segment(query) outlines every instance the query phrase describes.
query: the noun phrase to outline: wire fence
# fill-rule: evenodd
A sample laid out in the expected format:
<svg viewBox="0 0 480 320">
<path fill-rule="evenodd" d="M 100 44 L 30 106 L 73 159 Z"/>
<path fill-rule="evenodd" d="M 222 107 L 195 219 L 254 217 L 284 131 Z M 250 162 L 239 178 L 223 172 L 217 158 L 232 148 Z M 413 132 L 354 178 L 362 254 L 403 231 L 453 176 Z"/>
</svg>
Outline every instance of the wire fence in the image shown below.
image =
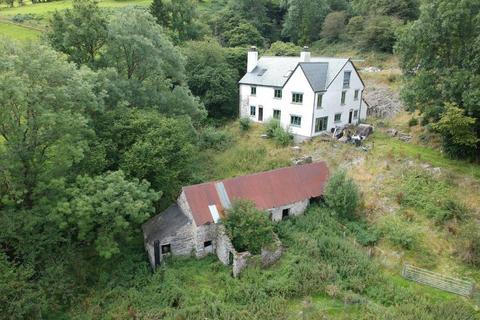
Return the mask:
<svg viewBox="0 0 480 320">
<path fill-rule="evenodd" d="M 407 264 L 405 264 L 402 271 L 402 276 L 407 279 L 423 284 L 463 296 L 468 297 L 472 297 L 474 292 L 475 287 L 475 283 L 471 281 L 464 280 L 444 275 L 420 268 Z"/>
</svg>

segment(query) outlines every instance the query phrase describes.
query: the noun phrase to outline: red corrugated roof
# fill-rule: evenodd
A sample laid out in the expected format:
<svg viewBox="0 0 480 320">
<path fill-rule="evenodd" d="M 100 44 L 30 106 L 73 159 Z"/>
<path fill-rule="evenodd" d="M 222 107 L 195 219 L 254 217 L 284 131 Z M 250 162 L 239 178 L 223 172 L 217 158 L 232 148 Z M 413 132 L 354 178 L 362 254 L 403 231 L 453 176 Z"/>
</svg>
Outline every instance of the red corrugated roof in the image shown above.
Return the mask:
<svg viewBox="0 0 480 320">
<path fill-rule="evenodd" d="M 253 201 L 259 209 L 270 209 L 290 204 L 307 199 L 323 195 L 324 187 L 329 175 L 329 171 L 324 161 L 314 163 L 282 168 L 240 177 L 228 179 L 222 181 L 226 191 L 231 201 L 238 199 L 247 199 Z M 210 213 L 208 206 L 213 204 L 217 206 L 219 212 L 223 212 L 223 208 L 219 196 L 215 187 L 215 182 L 210 182 L 201 184 L 184 187 L 183 190 L 192 212 L 196 225 L 202 225 L 208 223 L 213 223 L 213 219 Z"/>
</svg>

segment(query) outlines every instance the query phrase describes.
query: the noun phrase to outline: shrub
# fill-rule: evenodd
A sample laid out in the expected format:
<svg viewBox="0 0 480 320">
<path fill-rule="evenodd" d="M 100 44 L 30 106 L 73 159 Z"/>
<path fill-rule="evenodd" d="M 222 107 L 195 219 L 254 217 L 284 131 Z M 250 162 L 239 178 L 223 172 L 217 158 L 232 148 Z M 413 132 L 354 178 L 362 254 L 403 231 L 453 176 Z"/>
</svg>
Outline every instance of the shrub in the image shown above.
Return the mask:
<svg viewBox="0 0 480 320">
<path fill-rule="evenodd" d="M 372 226 L 369 226 L 366 222 L 362 221 L 354 222 L 348 222 L 347 227 L 351 233 L 355 236 L 358 242 L 363 246 L 374 246 L 378 242 L 379 238 L 379 231 Z"/>
<path fill-rule="evenodd" d="M 258 210 L 253 202 L 244 200 L 233 201 L 232 208 L 227 211 L 227 215 L 224 221 L 225 228 L 236 250 L 241 251 L 248 251 L 254 254 L 259 254 L 262 248 L 269 244 L 273 243 L 273 228 L 267 212 Z"/>
<path fill-rule="evenodd" d="M 345 170 L 339 170 L 329 180 L 325 189 L 325 201 L 328 206 L 333 209 L 340 218 L 350 220 L 355 217 L 355 209 L 357 208 L 360 198 L 357 186 L 353 180 L 347 176 Z"/>
<path fill-rule="evenodd" d="M 293 136 L 289 131 L 288 129 L 284 129 L 281 125 L 279 120 L 275 119 L 270 119 L 265 125 L 265 134 L 270 138 L 279 146 L 288 146 L 293 140 Z"/>
<path fill-rule="evenodd" d="M 408 125 L 410 127 L 417 126 L 418 124 L 418 119 L 414 117 L 413 117 L 409 120 Z"/>
<path fill-rule="evenodd" d="M 280 121 L 272 118 L 273 119 L 271 119 L 265 123 L 265 133 L 269 138 L 273 138 L 277 129 L 281 127 Z"/>
<path fill-rule="evenodd" d="M 251 122 L 250 118 L 246 117 L 244 117 L 239 120 L 240 131 L 247 131 L 249 130 L 251 126 Z"/>
<path fill-rule="evenodd" d="M 395 215 L 391 216 L 386 216 L 382 218 L 379 222 L 379 229 L 382 235 L 394 245 L 399 246 L 405 249 L 410 250 L 418 247 L 420 240 L 420 235 L 419 231 L 404 220 L 398 216 Z"/>
<path fill-rule="evenodd" d="M 447 199 L 442 205 L 441 215 L 436 218 L 440 221 L 443 222 L 450 220 L 465 220 L 468 216 L 470 210 L 465 204 L 452 199 Z"/>
<path fill-rule="evenodd" d="M 477 224 L 477 222 L 474 222 L 463 227 L 461 231 L 461 240 L 459 253 L 463 261 L 466 263 L 476 267 L 480 267 L 480 228 Z"/>
<path fill-rule="evenodd" d="M 203 149 L 212 149 L 221 151 L 226 149 L 232 144 L 233 138 L 231 134 L 228 131 L 215 129 L 214 127 L 206 127 L 202 132 L 200 136 L 199 146 Z"/>
</svg>

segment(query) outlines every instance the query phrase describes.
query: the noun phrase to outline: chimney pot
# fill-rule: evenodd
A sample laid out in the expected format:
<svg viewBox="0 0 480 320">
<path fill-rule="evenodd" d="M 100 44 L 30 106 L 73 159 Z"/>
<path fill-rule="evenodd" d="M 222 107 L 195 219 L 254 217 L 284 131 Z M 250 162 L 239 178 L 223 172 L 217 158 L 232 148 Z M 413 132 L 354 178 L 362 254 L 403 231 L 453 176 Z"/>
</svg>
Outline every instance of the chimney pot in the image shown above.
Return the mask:
<svg viewBox="0 0 480 320">
<path fill-rule="evenodd" d="M 310 62 L 311 55 L 309 50 L 308 46 L 304 46 L 303 49 L 300 54 L 300 62 Z"/>
</svg>

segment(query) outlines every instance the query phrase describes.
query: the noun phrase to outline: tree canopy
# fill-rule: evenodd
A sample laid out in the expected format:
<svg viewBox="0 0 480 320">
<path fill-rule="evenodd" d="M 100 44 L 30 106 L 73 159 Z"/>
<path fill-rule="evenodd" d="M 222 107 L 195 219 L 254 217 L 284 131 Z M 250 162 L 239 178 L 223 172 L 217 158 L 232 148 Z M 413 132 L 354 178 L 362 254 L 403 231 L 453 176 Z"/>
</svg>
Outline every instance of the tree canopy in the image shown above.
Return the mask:
<svg viewBox="0 0 480 320">
<path fill-rule="evenodd" d="M 244 251 L 248 251 L 254 254 L 259 254 L 262 248 L 273 243 L 273 227 L 267 212 L 261 211 L 256 208 L 254 203 L 246 200 L 233 201 L 231 209 L 228 210 L 226 217 L 223 221 L 227 232 L 236 250 L 240 252 Z"/>
<path fill-rule="evenodd" d="M 480 68 L 477 60 L 480 54 L 480 29 L 477 22 L 480 18 L 480 6 L 477 1 L 467 0 L 455 3 L 445 0 L 436 0 L 422 5 L 420 19 L 408 25 L 400 32 L 399 40 L 396 47 L 396 52 L 399 57 L 401 66 L 406 76 L 406 82 L 401 93 L 404 101 L 410 110 L 418 109 L 426 119 L 434 122 L 439 120 L 445 108 L 445 103 L 454 103 L 464 111 L 464 115 L 475 119 L 474 131 L 476 138 L 480 137 L 480 111 L 478 107 L 480 100 Z M 458 152 L 462 147 L 450 149 L 457 152 L 448 152 L 451 156 L 464 155 L 469 152 Z M 477 142 L 475 149 L 478 157 L 480 149 Z M 456 143 L 444 136 L 452 144 Z M 451 115 L 451 110 L 444 115 Z"/>
</svg>

